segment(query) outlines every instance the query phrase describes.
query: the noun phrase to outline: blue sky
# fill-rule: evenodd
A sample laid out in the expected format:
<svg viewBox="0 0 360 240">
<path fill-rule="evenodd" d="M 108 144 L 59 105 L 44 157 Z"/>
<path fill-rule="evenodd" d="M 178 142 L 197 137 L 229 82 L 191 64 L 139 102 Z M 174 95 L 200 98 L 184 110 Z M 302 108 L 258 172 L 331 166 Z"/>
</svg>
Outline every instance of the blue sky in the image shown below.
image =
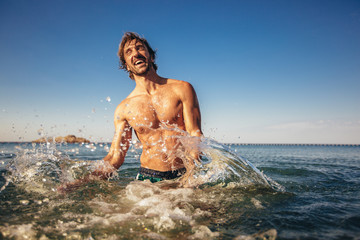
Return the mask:
<svg viewBox="0 0 360 240">
<path fill-rule="evenodd" d="M 134 87 L 134 82 L 118 67 L 117 48 L 123 33 L 127 31 L 134 31 L 147 38 L 153 48 L 157 49 L 158 74 L 162 76 L 189 81 L 196 88 L 201 108 L 204 134 L 221 142 L 262 143 L 360 143 L 360 1 L 305 0 L 301 1 L 183 1 L 170 0 L 158 1 L 91 1 L 0 0 L 0 141 L 28 141 L 38 138 L 42 134 L 53 136 L 73 134 L 96 141 L 111 141 L 113 134 L 113 113 L 118 103 L 128 95 Z"/>
</svg>

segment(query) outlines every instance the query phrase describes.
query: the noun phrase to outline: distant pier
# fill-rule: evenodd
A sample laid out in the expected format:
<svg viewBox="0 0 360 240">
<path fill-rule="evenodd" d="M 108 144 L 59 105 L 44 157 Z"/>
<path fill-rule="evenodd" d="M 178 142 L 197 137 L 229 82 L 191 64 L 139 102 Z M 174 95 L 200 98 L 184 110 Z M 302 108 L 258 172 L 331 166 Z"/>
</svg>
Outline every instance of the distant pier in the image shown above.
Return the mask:
<svg viewBox="0 0 360 240">
<path fill-rule="evenodd" d="M 360 147 L 360 144 L 304 144 L 286 143 L 223 143 L 226 145 L 245 146 L 326 146 L 330 146 L 345 147 L 343 146 L 352 147 Z"/>
</svg>

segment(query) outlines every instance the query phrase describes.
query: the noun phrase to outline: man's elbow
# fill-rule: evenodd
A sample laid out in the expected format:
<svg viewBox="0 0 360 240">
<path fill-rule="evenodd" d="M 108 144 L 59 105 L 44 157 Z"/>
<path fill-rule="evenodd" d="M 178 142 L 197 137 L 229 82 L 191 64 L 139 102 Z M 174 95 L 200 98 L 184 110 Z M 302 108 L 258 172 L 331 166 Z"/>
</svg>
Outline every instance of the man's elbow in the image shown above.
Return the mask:
<svg viewBox="0 0 360 240">
<path fill-rule="evenodd" d="M 112 153 L 108 153 L 104 158 L 103 160 L 106 162 L 110 162 L 113 156 L 113 154 Z"/>
<path fill-rule="evenodd" d="M 122 164 L 123 164 L 124 160 L 119 154 L 109 154 L 104 158 L 104 162 L 106 162 L 114 168 L 117 169 L 119 169 Z"/>
<path fill-rule="evenodd" d="M 110 162 L 110 163 L 115 169 L 119 169 L 122 165 L 124 161 L 123 159 L 121 159 L 114 161 Z"/>
<path fill-rule="evenodd" d="M 191 131 L 188 133 L 192 136 L 197 137 L 202 137 L 203 135 L 202 131 L 199 129 L 195 129 Z"/>
</svg>

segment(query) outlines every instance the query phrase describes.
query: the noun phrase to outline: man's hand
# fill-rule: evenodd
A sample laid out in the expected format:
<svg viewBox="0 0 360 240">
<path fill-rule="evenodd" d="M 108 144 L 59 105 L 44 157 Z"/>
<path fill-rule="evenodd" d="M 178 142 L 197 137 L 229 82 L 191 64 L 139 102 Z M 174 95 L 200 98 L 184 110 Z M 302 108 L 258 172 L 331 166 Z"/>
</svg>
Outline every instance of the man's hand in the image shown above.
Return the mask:
<svg viewBox="0 0 360 240">
<path fill-rule="evenodd" d="M 116 169 L 110 165 L 105 162 L 105 164 L 99 165 L 96 170 L 89 174 L 83 177 L 72 182 L 70 182 L 63 184 L 57 188 L 57 192 L 64 194 L 74 191 L 78 189 L 92 181 L 105 180 L 107 180 L 112 177 L 116 174 Z"/>
<path fill-rule="evenodd" d="M 185 149 L 184 150 L 183 162 L 186 169 L 186 173 L 179 179 L 180 186 L 185 187 L 195 187 L 199 185 L 195 182 L 194 174 L 196 171 L 196 166 L 201 164 L 201 158 L 200 143 L 201 139 L 198 137 L 191 137 L 185 139 L 186 143 L 182 142 Z"/>
</svg>

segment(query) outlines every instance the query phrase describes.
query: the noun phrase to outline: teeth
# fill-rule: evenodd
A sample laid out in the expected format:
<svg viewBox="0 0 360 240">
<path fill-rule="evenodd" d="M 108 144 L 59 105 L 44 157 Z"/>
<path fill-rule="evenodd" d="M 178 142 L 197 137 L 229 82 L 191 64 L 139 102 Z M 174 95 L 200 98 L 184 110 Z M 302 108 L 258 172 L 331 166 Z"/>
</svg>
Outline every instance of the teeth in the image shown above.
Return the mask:
<svg viewBox="0 0 360 240">
<path fill-rule="evenodd" d="M 143 61 L 139 60 L 135 62 L 135 65 L 143 63 Z"/>
</svg>

